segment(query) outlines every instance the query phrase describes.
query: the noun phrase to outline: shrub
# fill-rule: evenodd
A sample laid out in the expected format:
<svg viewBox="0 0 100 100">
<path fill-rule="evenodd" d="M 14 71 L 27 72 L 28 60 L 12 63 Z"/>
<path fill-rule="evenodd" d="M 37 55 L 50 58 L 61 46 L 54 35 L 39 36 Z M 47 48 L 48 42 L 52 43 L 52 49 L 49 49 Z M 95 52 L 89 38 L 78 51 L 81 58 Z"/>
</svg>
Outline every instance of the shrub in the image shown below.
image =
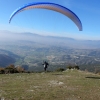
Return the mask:
<svg viewBox="0 0 100 100">
<path fill-rule="evenodd" d="M 5 72 L 4 68 L 0 68 L 0 74 L 4 74 Z"/>
<path fill-rule="evenodd" d="M 79 66 L 75 65 L 77 66 L 74 66 L 75 69 L 79 70 Z"/>
<path fill-rule="evenodd" d="M 17 71 L 14 65 L 12 64 L 8 66 L 5 68 L 5 73 L 17 73 Z"/>
<path fill-rule="evenodd" d="M 69 66 L 66 68 L 71 69 L 75 69 L 79 70 L 79 66 L 77 65 L 73 66 Z"/>
<path fill-rule="evenodd" d="M 71 66 L 66 67 L 69 69 L 73 69 L 73 67 Z"/>
<path fill-rule="evenodd" d="M 20 67 L 22 66 L 17 66 L 16 69 L 19 73 L 21 73 L 25 72 L 24 68 Z"/>
<path fill-rule="evenodd" d="M 65 70 L 64 68 L 60 68 L 56 69 L 56 71 L 61 72 Z"/>
</svg>

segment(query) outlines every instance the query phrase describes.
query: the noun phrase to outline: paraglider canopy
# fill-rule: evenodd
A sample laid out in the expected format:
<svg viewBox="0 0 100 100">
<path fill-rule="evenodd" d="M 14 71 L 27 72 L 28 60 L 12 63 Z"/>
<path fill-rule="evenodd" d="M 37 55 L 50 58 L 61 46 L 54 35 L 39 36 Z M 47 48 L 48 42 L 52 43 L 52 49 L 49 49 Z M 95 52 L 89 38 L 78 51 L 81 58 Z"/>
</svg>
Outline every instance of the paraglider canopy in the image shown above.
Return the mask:
<svg viewBox="0 0 100 100">
<path fill-rule="evenodd" d="M 21 7 L 14 11 L 10 17 L 9 22 L 10 23 L 13 17 L 20 12 L 25 10 L 39 8 L 52 10 L 63 14 L 69 18 L 75 23 L 79 30 L 80 31 L 82 31 L 82 24 L 80 20 L 76 14 L 67 8 L 61 5 L 53 3 L 45 2 L 36 2 L 38 3 L 33 3 L 27 4 Z"/>
</svg>

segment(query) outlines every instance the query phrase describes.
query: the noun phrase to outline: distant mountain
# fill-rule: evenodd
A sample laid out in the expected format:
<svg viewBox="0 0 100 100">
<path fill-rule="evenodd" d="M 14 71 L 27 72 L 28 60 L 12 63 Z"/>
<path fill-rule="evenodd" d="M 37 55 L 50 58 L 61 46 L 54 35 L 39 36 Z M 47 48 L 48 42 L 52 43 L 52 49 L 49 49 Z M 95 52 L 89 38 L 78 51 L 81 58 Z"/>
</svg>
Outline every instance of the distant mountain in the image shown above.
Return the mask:
<svg viewBox="0 0 100 100">
<path fill-rule="evenodd" d="M 12 32 L 5 30 L 0 30 L 0 35 L 5 37 L 10 35 L 11 37 L 11 35 L 15 36 L 13 35 L 17 36 L 21 35 L 19 36 L 23 35 L 26 36 L 24 35 L 29 36 L 39 36 L 39 34 L 28 32 L 16 33 L 18 32 Z"/>
<path fill-rule="evenodd" d="M 15 33 L 7 31 L 0 31 L 0 41 L 9 41 L 7 40 L 12 41 L 16 41 L 14 40 L 18 41 L 21 40 L 19 41 L 23 40 L 28 41 L 32 41 L 36 43 L 47 45 L 49 46 L 49 45 L 53 46 L 57 46 L 70 48 L 81 49 L 100 49 L 100 40 L 78 40 L 71 38 L 65 37 L 51 36 L 43 36 L 38 34 L 27 32 L 19 33 Z"/>
<path fill-rule="evenodd" d="M 9 51 L 0 49 L 0 67 L 5 67 L 11 64 L 14 64 L 16 62 L 16 58 L 18 58 L 20 57 L 16 55 Z"/>
<path fill-rule="evenodd" d="M 0 54 L 0 67 L 5 67 L 11 64 L 15 63 L 16 60 L 14 60 L 16 59 L 4 54 Z"/>
<path fill-rule="evenodd" d="M 26 36 L 24 35 L 29 36 L 40 36 L 40 35 L 33 33 L 27 32 L 23 32 L 25 33 L 20 33 L 18 34 L 23 35 Z"/>
</svg>

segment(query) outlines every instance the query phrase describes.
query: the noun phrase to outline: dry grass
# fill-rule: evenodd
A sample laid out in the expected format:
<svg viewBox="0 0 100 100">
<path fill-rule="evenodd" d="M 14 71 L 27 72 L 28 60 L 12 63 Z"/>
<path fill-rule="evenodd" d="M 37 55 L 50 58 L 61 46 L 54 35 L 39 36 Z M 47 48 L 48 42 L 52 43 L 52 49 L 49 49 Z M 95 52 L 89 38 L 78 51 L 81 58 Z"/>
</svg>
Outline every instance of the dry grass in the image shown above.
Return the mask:
<svg viewBox="0 0 100 100">
<path fill-rule="evenodd" d="M 28 73 L 16 74 L 10 74 L 0 75 L 0 96 L 2 99 L 0 100 L 100 100 L 100 75 L 97 75 L 90 73 L 83 72 L 75 70 L 71 71 L 69 70 L 70 71 L 60 72 L 40 73 L 34 73 L 26 74 Z"/>
</svg>

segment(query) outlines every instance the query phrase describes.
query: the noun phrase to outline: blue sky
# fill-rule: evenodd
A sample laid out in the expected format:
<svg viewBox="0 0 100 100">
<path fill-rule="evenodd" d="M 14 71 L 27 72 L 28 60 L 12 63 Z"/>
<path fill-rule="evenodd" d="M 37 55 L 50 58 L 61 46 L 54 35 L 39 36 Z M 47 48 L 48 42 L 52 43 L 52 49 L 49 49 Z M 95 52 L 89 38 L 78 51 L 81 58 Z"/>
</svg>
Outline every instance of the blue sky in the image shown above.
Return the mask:
<svg viewBox="0 0 100 100">
<path fill-rule="evenodd" d="M 71 37 L 77 39 L 83 39 L 96 40 L 100 40 L 100 4 L 100 0 L 54 0 L 56 1 L 52 0 L 0 0 L 0 30 L 6 30 L 14 32 L 29 32 L 46 35 L 57 36 Z M 13 11 L 22 6 L 25 4 L 33 2 L 43 2 L 50 2 L 59 4 L 64 6 L 73 11 L 80 19 L 82 23 L 83 27 L 83 31 L 79 31 L 77 27 L 70 19 L 63 15 L 63 14 L 48 10 L 40 9 L 33 9 L 25 11 L 22 12 L 18 14 L 13 18 L 11 23 L 9 25 L 9 18 Z"/>
</svg>

